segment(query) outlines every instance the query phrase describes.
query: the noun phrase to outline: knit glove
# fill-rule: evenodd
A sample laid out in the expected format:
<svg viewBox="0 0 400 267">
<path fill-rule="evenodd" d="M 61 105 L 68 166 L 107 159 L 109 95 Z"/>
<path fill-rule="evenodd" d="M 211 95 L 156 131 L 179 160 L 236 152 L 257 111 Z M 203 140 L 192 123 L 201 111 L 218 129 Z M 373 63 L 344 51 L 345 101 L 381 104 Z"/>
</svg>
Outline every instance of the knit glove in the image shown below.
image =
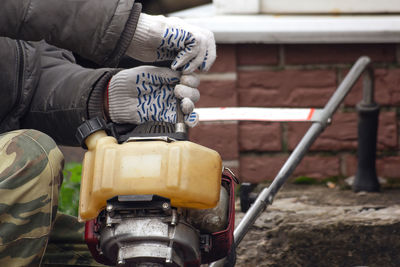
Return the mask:
<svg viewBox="0 0 400 267">
<path fill-rule="evenodd" d="M 141 13 L 136 30 L 130 45 L 127 50 L 126 54 L 131 57 L 144 62 L 151 62 L 173 60 L 171 67 L 174 70 L 182 70 L 183 73 L 191 73 L 197 69 L 204 71 L 208 71 L 215 60 L 216 56 L 216 47 L 213 33 L 205 29 L 190 25 L 178 18 L 173 17 L 153 16 Z"/>
<path fill-rule="evenodd" d="M 181 102 L 181 108 L 185 116 L 185 123 L 190 127 L 194 127 L 198 122 L 198 115 L 193 112 L 195 102 L 199 100 L 200 96 L 199 92 L 196 88 L 199 83 L 199 79 L 193 75 L 181 75 L 180 72 L 165 68 L 150 66 L 143 66 L 125 70 L 119 72 L 111 78 L 108 89 L 108 108 L 110 117 L 112 121 L 117 123 L 140 124 L 149 121 L 162 121 L 176 123 L 176 105 L 177 97 Z"/>
</svg>

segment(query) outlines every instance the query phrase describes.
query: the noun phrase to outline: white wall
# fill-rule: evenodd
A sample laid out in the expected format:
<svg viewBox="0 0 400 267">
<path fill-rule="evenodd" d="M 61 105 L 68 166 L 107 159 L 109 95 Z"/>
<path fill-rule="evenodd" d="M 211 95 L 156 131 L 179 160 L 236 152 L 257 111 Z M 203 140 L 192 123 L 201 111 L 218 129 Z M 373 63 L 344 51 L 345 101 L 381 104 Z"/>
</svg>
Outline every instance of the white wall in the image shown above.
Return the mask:
<svg viewBox="0 0 400 267">
<path fill-rule="evenodd" d="M 400 13 L 400 0 L 213 0 L 217 13 L 224 14 L 254 14 L 258 13 L 271 14 L 285 14 L 289 13 L 300 14 L 304 13 L 313 14 L 347 14 L 351 13 L 355 14 L 360 13 Z"/>
</svg>

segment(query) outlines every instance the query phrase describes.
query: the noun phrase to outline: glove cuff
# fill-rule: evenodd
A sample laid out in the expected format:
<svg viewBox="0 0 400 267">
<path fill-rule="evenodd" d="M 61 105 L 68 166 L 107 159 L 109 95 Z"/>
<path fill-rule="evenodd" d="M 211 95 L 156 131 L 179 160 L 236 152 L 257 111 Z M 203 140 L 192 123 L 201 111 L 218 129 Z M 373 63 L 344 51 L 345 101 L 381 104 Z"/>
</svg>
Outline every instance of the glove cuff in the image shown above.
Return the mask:
<svg viewBox="0 0 400 267">
<path fill-rule="evenodd" d="M 101 117 L 105 119 L 107 119 L 107 117 L 104 110 L 104 93 L 106 92 L 108 83 L 113 75 L 117 72 L 119 71 L 117 70 L 110 70 L 106 72 L 97 80 L 90 95 L 88 101 L 87 109 L 88 113 L 88 118 L 92 118 L 100 116 Z"/>
<path fill-rule="evenodd" d="M 145 62 L 152 62 L 156 60 L 156 55 L 155 51 L 159 45 L 162 37 L 163 26 L 162 20 L 166 17 L 160 16 L 153 16 L 141 13 L 138 21 L 134 35 L 132 39 L 131 43 L 128 48 L 126 54 L 131 57 Z"/>
<path fill-rule="evenodd" d="M 109 84 L 108 89 L 108 94 L 109 114 L 112 121 L 118 123 L 138 123 L 140 120 L 137 111 L 138 99 L 132 97 L 132 90 L 131 85 L 126 82 L 130 80 L 130 75 L 125 71 L 121 71 L 112 77 Z"/>
</svg>

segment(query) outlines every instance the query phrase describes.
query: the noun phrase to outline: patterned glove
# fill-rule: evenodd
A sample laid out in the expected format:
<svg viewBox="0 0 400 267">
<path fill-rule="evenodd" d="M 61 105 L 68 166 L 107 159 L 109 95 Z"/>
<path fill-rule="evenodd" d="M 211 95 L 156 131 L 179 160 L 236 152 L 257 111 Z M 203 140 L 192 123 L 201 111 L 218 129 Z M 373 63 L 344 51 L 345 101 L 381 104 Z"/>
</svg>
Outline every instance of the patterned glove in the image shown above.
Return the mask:
<svg viewBox="0 0 400 267">
<path fill-rule="evenodd" d="M 121 71 L 112 77 L 108 89 L 108 105 L 110 117 L 113 122 L 119 123 L 140 124 L 147 121 L 164 121 L 174 123 L 176 122 L 176 104 L 177 98 L 182 99 L 181 108 L 185 116 L 185 123 L 190 127 L 194 127 L 198 122 L 198 115 L 193 112 L 194 103 L 198 101 L 200 96 L 199 91 L 194 87 L 198 86 L 199 82 L 197 77 L 193 75 L 185 75 L 181 76 L 179 72 L 166 68 L 150 66 L 143 66 Z"/>
<path fill-rule="evenodd" d="M 127 50 L 126 55 L 144 62 L 153 62 L 158 61 L 173 60 L 171 67 L 174 70 L 181 69 L 184 74 L 191 73 L 198 69 L 204 71 L 208 71 L 215 60 L 216 56 L 216 47 L 213 33 L 208 30 L 189 25 L 179 18 L 159 16 L 153 16 L 142 13 L 140 16 L 134 36 L 130 45 Z"/>
</svg>

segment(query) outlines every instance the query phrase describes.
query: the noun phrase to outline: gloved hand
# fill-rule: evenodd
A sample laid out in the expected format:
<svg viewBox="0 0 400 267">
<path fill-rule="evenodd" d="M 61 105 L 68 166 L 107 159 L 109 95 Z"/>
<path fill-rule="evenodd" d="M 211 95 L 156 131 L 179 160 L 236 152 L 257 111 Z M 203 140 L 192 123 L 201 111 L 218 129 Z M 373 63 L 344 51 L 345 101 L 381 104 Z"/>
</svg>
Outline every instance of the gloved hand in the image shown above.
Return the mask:
<svg viewBox="0 0 400 267">
<path fill-rule="evenodd" d="M 176 104 L 177 98 L 181 100 L 181 108 L 185 116 L 185 123 L 190 127 L 194 127 L 198 122 L 198 115 L 193 112 L 195 102 L 199 100 L 200 96 L 199 92 L 196 88 L 199 83 L 199 79 L 193 74 L 181 76 L 180 72 L 165 68 L 150 66 L 142 66 L 137 68 L 127 69 L 119 72 L 111 78 L 108 89 L 108 109 L 110 117 L 113 122 L 120 123 L 139 124 L 148 121 L 164 121 L 174 123 L 176 122 Z"/>
<path fill-rule="evenodd" d="M 158 61 L 173 60 L 171 67 L 174 70 L 181 69 L 184 74 L 191 73 L 197 69 L 204 71 L 208 71 L 215 60 L 216 56 L 216 48 L 214 36 L 212 32 L 186 23 L 179 18 L 159 16 L 153 16 L 141 13 L 134 36 L 130 45 L 127 50 L 126 54 L 131 57 L 144 62 L 153 62 Z"/>
</svg>

